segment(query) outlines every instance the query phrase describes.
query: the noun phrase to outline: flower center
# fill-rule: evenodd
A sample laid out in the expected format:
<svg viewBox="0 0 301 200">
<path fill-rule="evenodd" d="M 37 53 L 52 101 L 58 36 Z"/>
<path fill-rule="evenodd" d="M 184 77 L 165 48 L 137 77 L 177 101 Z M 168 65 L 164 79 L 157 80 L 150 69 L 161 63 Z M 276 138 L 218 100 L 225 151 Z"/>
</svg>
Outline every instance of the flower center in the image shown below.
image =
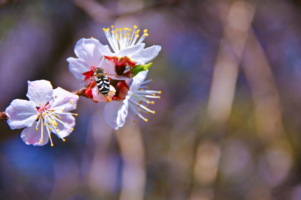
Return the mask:
<svg viewBox="0 0 301 200">
<path fill-rule="evenodd" d="M 60 136 L 58 127 L 60 123 L 61 124 L 65 127 L 65 123 L 61 120 L 61 116 L 60 115 L 67 114 L 71 114 L 77 116 L 77 114 L 75 113 L 64 112 L 64 110 L 60 110 L 59 114 L 58 114 L 56 110 L 51 110 L 51 108 L 49 104 L 49 102 L 48 102 L 42 107 L 36 107 L 39 114 L 37 118 L 37 122 L 36 129 L 37 131 L 40 124 L 41 132 L 40 143 L 42 143 L 44 138 L 43 137 L 44 125 L 51 143 L 51 146 L 53 146 L 53 144 L 51 136 L 51 132 L 55 133 L 56 135 Z M 66 140 L 62 137 L 60 138 L 64 141 Z M 70 103 L 72 103 L 71 100 Z M 73 130 L 73 129 L 74 128 L 70 129 Z"/>
</svg>

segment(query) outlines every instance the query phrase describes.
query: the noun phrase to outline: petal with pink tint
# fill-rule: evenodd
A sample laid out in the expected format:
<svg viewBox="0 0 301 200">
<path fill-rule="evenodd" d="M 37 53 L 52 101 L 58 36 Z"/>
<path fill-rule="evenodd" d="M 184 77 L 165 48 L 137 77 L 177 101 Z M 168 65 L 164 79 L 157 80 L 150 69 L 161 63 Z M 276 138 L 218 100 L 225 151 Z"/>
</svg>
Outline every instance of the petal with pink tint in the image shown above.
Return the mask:
<svg viewBox="0 0 301 200">
<path fill-rule="evenodd" d="M 142 64 L 142 65 L 151 61 L 152 60 L 157 56 L 161 49 L 161 46 L 157 45 L 153 45 L 152 47 L 149 47 L 145 49 L 143 49 L 138 53 L 131 56 L 131 60 L 132 58 L 138 64 Z"/>
<path fill-rule="evenodd" d="M 35 104 L 35 106 L 39 107 L 43 106 L 50 101 L 53 97 L 53 90 L 52 86 L 50 82 L 45 80 L 39 80 L 35 81 L 28 81 L 28 91 L 26 95 L 30 101 L 34 102 Z"/>
<path fill-rule="evenodd" d="M 113 61 L 106 59 L 105 59 L 100 63 L 99 67 L 103 69 L 104 69 L 105 73 L 109 74 L 116 75 L 115 67 L 115 63 Z"/>
<path fill-rule="evenodd" d="M 102 56 L 101 50 L 103 47 L 98 40 L 94 38 L 89 39 L 81 38 L 76 44 L 74 50 L 76 56 L 82 60 L 90 67 L 92 66 L 97 67 Z"/>
<path fill-rule="evenodd" d="M 86 77 L 82 74 L 84 73 L 91 70 L 91 67 L 86 63 L 83 60 L 71 57 L 67 58 L 67 60 L 69 63 L 69 71 L 73 74 L 75 78 L 83 80 Z"/>
<path fill-rule="evenodd" d="M 53 94 L 55 98 L 49 102 L 50 108 L 52 110 L 56 110 L 56 112 L 66 111 L 70 111 L 76 109 L 78 99 L 79 99 L 78 95 L 76 95 L 63 89 L 59 87 L 53 90 Z"/>
<path fill-rule="evenodd" d="M 126 118 L 128 114 L 128 101 L 126 100 L 122 101 L 113 101 L 107 104 L 104 109 L 104 117 L 106 121 L 110 126 L 116 130 L 124 125 Z"/>
<path fill-rule="evenodd" d="M 11 129 L 17 129 L 32 126 L 39 114 L 35 106 L 34 102 L 25 100 L 24 100 L 17 99 L 12 101 L 10 105 L 6 108 L 5 113 L 9 118 L 7 122 Z"/>
<path fill-rule="evenodd" d="M 133 80 L 132 82 L 127 96 L 129 96 L 129 97 L 135 92 L 136 92 L 144 81 L 148 73 L 148 70 L 140 72 L 134 77 L 133 76 Z"/>
<path fill-rule="evenodd" d="M 24 129 L 21 134 L 21 138 L 27 145 L 42 146 L 48 143 L 49 139 L 48 133 L 45 126 L 43 126 L 43 138 L 42 142 L 40 142 L 42 138 L 41 135 L 41 127 L 39 123 L 38 128 L 38 130 L 36 130 L 37 122 L 35 122 L 32 126 Z"/>
<path fill-rule="evenodd" d="M 129 47 L 126 48 L 119 51 L 116 55 L 117 57 L 121 57 L 125 56 L 132 57 L 130 56 L 138 53 L 144 48 L 145 44 L 143 43 Z"/>
<path fill-rule="evenodd" d="M 62 139 L 63 138 L 68 136 L 72 132 L 75 125 L 75 118 L 70 114 L 57 114 L 61 117 L 60 119 L 63 123 L 58 122 L 58 126 L 57 127 L 58 131 L 59 132 L 55 133 L 58 137 Z"/>
</svg>

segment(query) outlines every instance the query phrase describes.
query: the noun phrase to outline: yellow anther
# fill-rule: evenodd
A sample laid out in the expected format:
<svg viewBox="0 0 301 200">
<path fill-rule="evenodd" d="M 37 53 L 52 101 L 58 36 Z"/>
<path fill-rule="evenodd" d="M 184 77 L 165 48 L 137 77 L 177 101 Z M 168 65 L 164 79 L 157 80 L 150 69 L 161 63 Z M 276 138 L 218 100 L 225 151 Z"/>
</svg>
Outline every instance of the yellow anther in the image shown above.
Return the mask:
<svg viewBox="0 0 301 200">
<path fill-rule="evenodd" d="M 129 32 L 126 34 L 129 35 Z"/>
<path fill-rule="evenodd" d="M 157 92 L 160 94 L 163 92 L 161 91 Z"/>
<path fill-rule="evenodd" d="M 128 28 L 123 28 L 124 30 L 128 30 Z"/>
<path fill-rule="evenodd" d="M 57 96 L 53 96 L 56 98 L 57 98 Z"/>
<path fill-rule="evenodd" d="M 53 121 L 54 126 L 58 126 L 58 123 L 54 121 L 54 123 Z"/>
<path fill-rule="evenodd" d="M 162 97 L 158 96 L 158 100 L 159 99 Z"/>
<path fill-rule="evenodd" d="M 153 79 L 150 80 L 153 81 Z"/>
<path fill-rule="evenodd" d="M 130 28 L 127 30 L 132 31 L 132 29 Z"/>
<path fill-rule="evenodd" d="M 137 113 L 135 116 L 138 117 Z"/>
<path fill-rule="evenodd" d="M 148 119 L 145 119 L 145 122 L 148 122 Z"/>
<path fill-rule="evenodd" d="M 154 114 L 155 114 L 155 111 L 151 112 Z"/>
<path fill-rule="evenodd" d="M 134 123 L 137 121 L 133 120 L 133 124 Z"/>
<path fill-rule="evenodd" d="M 45 123 L 42 125 L 45 126 Z"/>
<path fill-rule="evenodd" d="M 138 28 L 136 25 L 132 26 L 136 29 Z"/>
<path fill-rule="evenodd" d="M 142 101 L 137 102 L 140 104 L 142 104 Z"/>
<path fill-rule="evenodd" d="M 72 102 L 73 101 L 68 102 L 71 104 Z"/>
<path fill-rule="evenodd" d="M 144 36 L 147 37 L 150 35 L 148 33 L 144 33 Z"/>
<path fill-rule="evenodd" d="M 112 30 L 114 26 L 112 24 L 111 26 Z"/>
<path fill-rule="evenodd" d="M 62 109 L 62 113 L 64 110 L 65 109 Z"/>
<path fill-rule="evenodd" d="M 76 113 L 75 116 L 78 116 L 78 113 Z"/>
<path fill-rule="evenodd" d="M 90 37 L 92 39 L 95 37 Z"/>
<path fill-rule="evenodd" d="M 141 36 L 137 35 L 135 36 L 138 38 Z"/>
<path fill-rule="evenodd" d="M 71 128 L 71 131 L 75 130 L 73 129 L 75 128 Z"/>
<path fill-rule="evenodd" d="M 111 102 L 111 99 L 107 99 L 106 101 L 107 103 Z"/>
<path fill-rule="evenodd" d="M 155 102 L 153 101 L 150 103 L 155 104 Z"/>
<path fill-rule="evenodd" d="M 42 141 L 44 140 L 40 140 L 40 143 L 44 142 Z"/>
<path fill-rule="evenodd" d="M 130 36 L 129 40 L 133 39 L 131 38 Z"/>
<path fill-rule="evenodd" d="M 146 86 L 147 89 L 149 89 L 149 86 Z"/>
<path fill-rule="evenodd" d="M 142 91 L 144 91 L 144 89 L 139 89 Z"/>
<path fill-rule="evenodd" d="M 150 104 L 150 101 L 145 102 L 148 104 Z"/>
<path fill-rule="evenodd" d="M 141 31 L 139 30 L 135 31 L 138 33 Z"/>
<path fill-rule="evenodd" d="M 38 129 L 39 128 L 34 129 L 37 131 Z"/>
<path fill-rule="evenodd" d="M 103 30 L 104 31 L 106 32 L 106 29 L 104 27 Z"/>
<path fill-rule="evenodd" d="M 49 130 L 52 130 L 50 127 Z"/>
<path fill-rule="evenodd" d="M 146 111 L 146 114 L 150 113 L 148 112 L 150 111 Z"/>
<path fill-rule="evenodd" d="M 139 109 L 138 112 L 141 112 L 141 109 Z"/>
<path fill-rule="evenodd" d="M 66 141 L 63 137 L 62 140 L 64 143 Z"/>
<path fill-rule="evenodd" d="M 153 96 L 156 96 L 155 92 L 154 94 L 153 92 Z"/>
<path fill-rule="evenodd" d="M 145 28 L 144 33 L 147 33 L 148 30 L 146 29 Z"/>
<path fill-rule="evenodd" d="M 118 42 L 119 41 L 119 37 L 117 37 Z"/>
<path fill-rule="evenodd" d="M 148 104 L 146 107 L 149 108 Z"/>
<path fill-rule="evenodd" d="M 120 32 L 123 30 L 120 28 L 119 31 Z"/>
<path fill-rule="evenodd" d="M 41 103 L 39 103 L 39 106 L 41 106 Z"/>
<path fill-rule="evenodd" d="M 52 147 L 55 145 L 51 144 L 51 148 Z"/>
</svg>

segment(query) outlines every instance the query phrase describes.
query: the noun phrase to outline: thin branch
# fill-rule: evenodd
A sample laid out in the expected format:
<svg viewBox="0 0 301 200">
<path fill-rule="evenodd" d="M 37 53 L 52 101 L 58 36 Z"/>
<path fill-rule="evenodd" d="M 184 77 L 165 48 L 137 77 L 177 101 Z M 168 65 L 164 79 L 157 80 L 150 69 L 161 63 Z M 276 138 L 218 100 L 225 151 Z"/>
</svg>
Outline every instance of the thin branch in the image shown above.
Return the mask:
<svg viewBox="0 0 301 200">
<path fill-rule="evenodd" d="M 8 120 L 8 116 L 6 116 L 5 112 L 0 112 L 0 119 L 1 121 L 5 121 Z"/>
</svg>

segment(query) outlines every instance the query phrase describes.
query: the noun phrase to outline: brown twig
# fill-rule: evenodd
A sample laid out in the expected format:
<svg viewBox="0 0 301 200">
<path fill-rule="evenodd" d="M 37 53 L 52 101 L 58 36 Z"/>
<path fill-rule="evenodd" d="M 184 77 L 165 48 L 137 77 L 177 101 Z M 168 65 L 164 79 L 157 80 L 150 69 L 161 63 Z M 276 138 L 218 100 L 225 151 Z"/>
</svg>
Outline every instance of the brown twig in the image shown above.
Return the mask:
<svg viewBox="0 0 301 200">
<path fill-rule="evenodd" d="M 2 121 L 6 121 L 8 118 L 8 116 L 6 116 L 5 112 L 0 112 L 0 120 Z"/>
</svg>

